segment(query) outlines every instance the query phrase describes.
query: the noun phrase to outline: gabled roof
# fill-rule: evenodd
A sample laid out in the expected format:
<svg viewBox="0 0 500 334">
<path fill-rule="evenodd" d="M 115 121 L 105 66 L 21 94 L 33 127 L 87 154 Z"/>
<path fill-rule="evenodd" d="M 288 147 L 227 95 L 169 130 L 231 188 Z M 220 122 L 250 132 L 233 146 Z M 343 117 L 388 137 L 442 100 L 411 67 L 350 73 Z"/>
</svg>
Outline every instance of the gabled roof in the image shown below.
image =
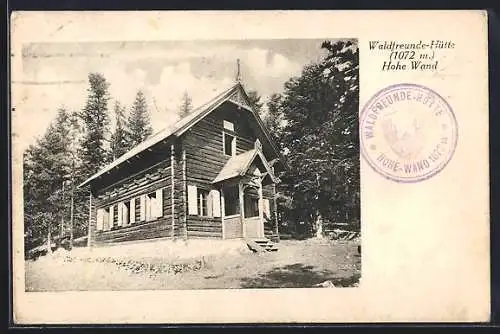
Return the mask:
<svg viewBox="0 0 500 334">
<path fill-rule="evenodd" d="M 188 130 L 198 122 L 223 103 L 230 100 L 234 103 L 238 104 L 252 113 L 256 119 L 260 127 L 267 138 L 276 154 L 284 161 L 283 157 L 273 142 L 268 132 L 259 116 L 251 106 L 251 103 L 242 85 L 238 82 L 227 89 L 203 105 L 193 110 L 185 117 L 181 119 L 174 124 L 163 129 L 139 144 L 123 155 L 106 166 L 79 185 L 78 187 L 82 187 L 118 166 L 133 157 L 156 144 L 167 139 L 172 136 L 178 137 Z M 243 99 L 247 103 L 240 103 L 231 98 L 238 92 L 238 96 Z"/>
<path fill-rule="evenodd" d="M 267 161 L 262 153 L 259 149 L 253 149 L 238 155 L 231 157 L 226 163 L 212 183 L 216 183 L 239 176 L 245 175 L 252 164 L 257 157 L 259 157 L 263 164 L 268 174 L 274 182 L 278 182 L 272 170 Z"/>
</svg>

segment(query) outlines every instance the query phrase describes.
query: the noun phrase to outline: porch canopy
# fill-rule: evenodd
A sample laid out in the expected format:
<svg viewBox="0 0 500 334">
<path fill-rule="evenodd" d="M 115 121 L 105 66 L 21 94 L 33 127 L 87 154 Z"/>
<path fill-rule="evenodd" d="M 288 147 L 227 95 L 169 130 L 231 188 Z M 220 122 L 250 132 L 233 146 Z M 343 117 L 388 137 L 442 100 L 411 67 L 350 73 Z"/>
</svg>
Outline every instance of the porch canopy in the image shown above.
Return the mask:
<svg viewBox="0 0 500 334">
<path fill-rule="evenodd" d="M 271 166 L 270 166 L 258 145 L 253 149 L 230 158 L 213 181 L 214 184 L 220 183 L 224 181 L 239 177 L 243 177 L 247 175 L 255 175 L 260 174 L 262 184 L 278 183 L 278 180 L 274 174 Z"/>
<path fill-rule="evenodd" d="M 257 140 L 254 148 L 241 154 L 233 156 L 229 159 L 213 181 L 213 184 L 220 186 L 224 194 L 223 199 L 223 238 L 265 238 L 264 223 L 264 214 L 266 214 L 266 220 L 270 215 L 269 210 L 264 207 L 263 192 L 263 186 L 270 184 L 274 184 L 279 181 L 274 174 L 273 169 L 266 159 L 260 148 L 260 142 Z"/>
</svg>

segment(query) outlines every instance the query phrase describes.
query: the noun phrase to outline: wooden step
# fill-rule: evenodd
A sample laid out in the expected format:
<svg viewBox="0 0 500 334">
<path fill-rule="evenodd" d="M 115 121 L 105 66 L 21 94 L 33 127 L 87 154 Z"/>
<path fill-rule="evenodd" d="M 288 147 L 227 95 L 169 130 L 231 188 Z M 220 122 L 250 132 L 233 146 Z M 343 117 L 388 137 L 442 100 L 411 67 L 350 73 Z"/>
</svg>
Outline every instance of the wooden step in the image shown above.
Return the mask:
<svg viewBox="0 0 500 334">
<path fill-rule="evenodd" d="M 246 239 L 246 241 L 248 248 L 254 252 L 277 251 L 278 249 L 274 243 L 267 239 Z"/>
</svg>

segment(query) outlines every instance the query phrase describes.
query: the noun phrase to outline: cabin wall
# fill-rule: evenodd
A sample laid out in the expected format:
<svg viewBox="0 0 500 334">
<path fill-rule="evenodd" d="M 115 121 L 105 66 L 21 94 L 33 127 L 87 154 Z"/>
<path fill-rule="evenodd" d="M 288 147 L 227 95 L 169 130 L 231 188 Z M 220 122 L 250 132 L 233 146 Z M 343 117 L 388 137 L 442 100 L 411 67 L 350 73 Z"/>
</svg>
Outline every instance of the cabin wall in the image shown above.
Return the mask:
<svg viewBox="0 0 500 334">
<path fill-rule="evenodd" d="M 269 237 L 273 236 L 276 232 L 276 223 L 277 223 L 275 218 L 277 213 L 276 211 L 277 209 L 275 203 L 275 189 L 273 184 L 268 184 L 263 186 L 263 198 L 269 200 L 269 204 L 271 216 L 271 219 L 267 221 L 265 219 L 264 226 L 265 236 L 269 238 Z"/>
<path fill-rule="evenodd" d="M 233 123 L 235 128 L 234 134 L 236 138 L 236 154 L 240 154 L 253 148 L 255 139 L 251 131 L 245 124 L 236 106 L 231 104 L 221 106 L 220 108 L 201 120 L 183 135 L 182 146 L 185 151 L 186 163 L 186 185 L 194 185 L 201 189 L 208 190 L 215 189 L 212 182 L 230 157 L 224 154 L 223 139 L 223 119 Z M 222 238 L 222 217 L 202 217 L 195 215 L 186 215 L 187 237 L 211 237 Z M 187 212 L 187 195 L 185 203 L 184 212 Z"/>
<path fill-rule="evenodd" d="M 117 204 L 121 202 L 129 202 L 132 198 L 136 198 L 134 212 L 129 212 L 129 215 L 134 214 L 136 218 L 134 224 L 129 224 L 120 227 L 116 226 L 110 230 L 104 231 L 97 231 L 95 222 L 92 227 L 93 244 L 97 245 L 101 244 L 164 237 L 172 237 L 171 174 L 170 161 L 168 158 L 156 166 L 137 174 L 132 178 L 124 178 L 123 180 L 105 188 L 95 190 L 95 210 L 94 217 L 97 217 L 97 209 L 108 208 L 113 204 L 115 221 L 117 216 Z M 159 189 L 162 189 L 162 216 L 148 221 L 140 221 L 140 196 L 146 194 L 154 192 Z M 176 221 L 174 229 L 178 228 Z"/>
<path fill-rule="evenodd" d="M 96 198 L 97 197 L 93 196 L 92 191 L 90 192 L 89 201 L 89 211 L 90 209 L 89 221 L 90 235 L 87 236 L 90 237 L 90 241 L 87 243 L 91 246 L 94 246 L 96 242 L 95 243 L 96 229 L 96 219 L 97 213 Z"/>
<path fill-rule="evenodd" d="M 212 184 L 212 181 L 229 158 L 229 156 L 224 156 L 222 149 L 222 124 L 219 125 L 215 118 L 209 115 L 198 123 L 185 134 L 182 141 L 183 148 L 185 152 L 185 175 L 184 210 L 184 216 L 186 227 L 186 233 L 188 238 L 206 237 L 213 238 L 222 238 L 222 221 L 220 217 L 202 217 L 198 215 L 189 215 L 187 211 L 187 185 L 194 185 L 199 189 L 208 190 L 215 189 Z"/>
<path fill-rule="evenodd" d="M 211 183 L 230 157 L 224 154 L 223 139 L 223 119 L 234 123 L 234 134 L 236 138 L 236 154 L 240 154 L 253 148 L 256 138 L 255 131 L 249 125 L 249 112 L 230 103 L 224 103 L 216 110 L 198 122 L 175 143 L 173 162 L 171 158 L 171 141 L 162 142 L 126 162 L 106 176 L 92 182 L 95 197 L 93 201 L 93 222 L 91 226 L 91 243 L 100 244 L 163 237 L 186 238 L 199 237 L 222 238 L 222 218 L 188 214 L 188 185 L 195 185 L 199 189 L 209 190 L 216 189 Z M 114 228 L 107 231 L 96 231 L 97 209 L 108 208 L 113 204 L 117 218 L 116 203 L 129 201 L 136 197 L 136 220 L 133 224 Z M 162 187 L 163 211 L 162 216 L 150 221 L 140 221 L 139 204 L 139 196 L 155 191 Z M 263 197 L 270 199 L 270 207 L 273 208 L 274 193 L 271 185 L 263 187 Z"/>
<path fill-rule="evenodd" d="M 174 236 L 180 238 L 186 238 L 186 228 L 185 223 L 186 215 L 185 190 L 184 163 L 183 159 L 184 155 L 182 145 L 179 145 L 176 149 L 174 160 L 174 203 L 175 229 Z"/>
<path fill-rule="evenodd" d="M 182 141 L 182 147 L 185 151 L 186 163 L 186 185 L 194 185 L 201 189 L 209 190 L 215 189 L 212 182 L 218 174 L 230 157 L 224 154 L 223 139 L 223 119 L 234 123 L 234 134 L 236 138 L 236 154 L 240 154 L 253 149 L 256 138 L 254 132 L 248 125 L 248 111 L 240 110 L 232 104 L 225 104 L 200 121 L 184 134 Z M 187 237 L 213 237 L 222 238 L 222 217 L 203 217 L 187 214 L 187 197 L 186 195 L 184 209 L 187 228 Z M 274 194 L 272 185 L 263 187 L 263 197 L 269 199 L 272 206 Z"/>
</svg>

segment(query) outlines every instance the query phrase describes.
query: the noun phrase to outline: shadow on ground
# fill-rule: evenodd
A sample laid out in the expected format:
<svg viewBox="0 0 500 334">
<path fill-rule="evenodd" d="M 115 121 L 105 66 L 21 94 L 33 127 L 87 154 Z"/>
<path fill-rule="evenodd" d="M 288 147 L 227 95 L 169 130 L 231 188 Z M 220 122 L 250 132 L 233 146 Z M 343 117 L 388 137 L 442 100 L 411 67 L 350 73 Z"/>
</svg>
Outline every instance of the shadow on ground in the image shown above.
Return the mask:
<svg viewBox="0 0 500 334">
<path fill-rule="evenodd" d="M 242 279 L 240 283 L 242 288 L 310 288 L 317 284 L 330 280 L 336 287 L 348 287 L 352 286 L 359 281 L 360 275 L 356 274 L 348 277 L 335 277 L 332 272 L 324 270 L 316 270 L 313 266 L 300 263 L 289 265 L 274 268 L 267 272 L 254 277 L 247 277 Z"/>
</svg>

